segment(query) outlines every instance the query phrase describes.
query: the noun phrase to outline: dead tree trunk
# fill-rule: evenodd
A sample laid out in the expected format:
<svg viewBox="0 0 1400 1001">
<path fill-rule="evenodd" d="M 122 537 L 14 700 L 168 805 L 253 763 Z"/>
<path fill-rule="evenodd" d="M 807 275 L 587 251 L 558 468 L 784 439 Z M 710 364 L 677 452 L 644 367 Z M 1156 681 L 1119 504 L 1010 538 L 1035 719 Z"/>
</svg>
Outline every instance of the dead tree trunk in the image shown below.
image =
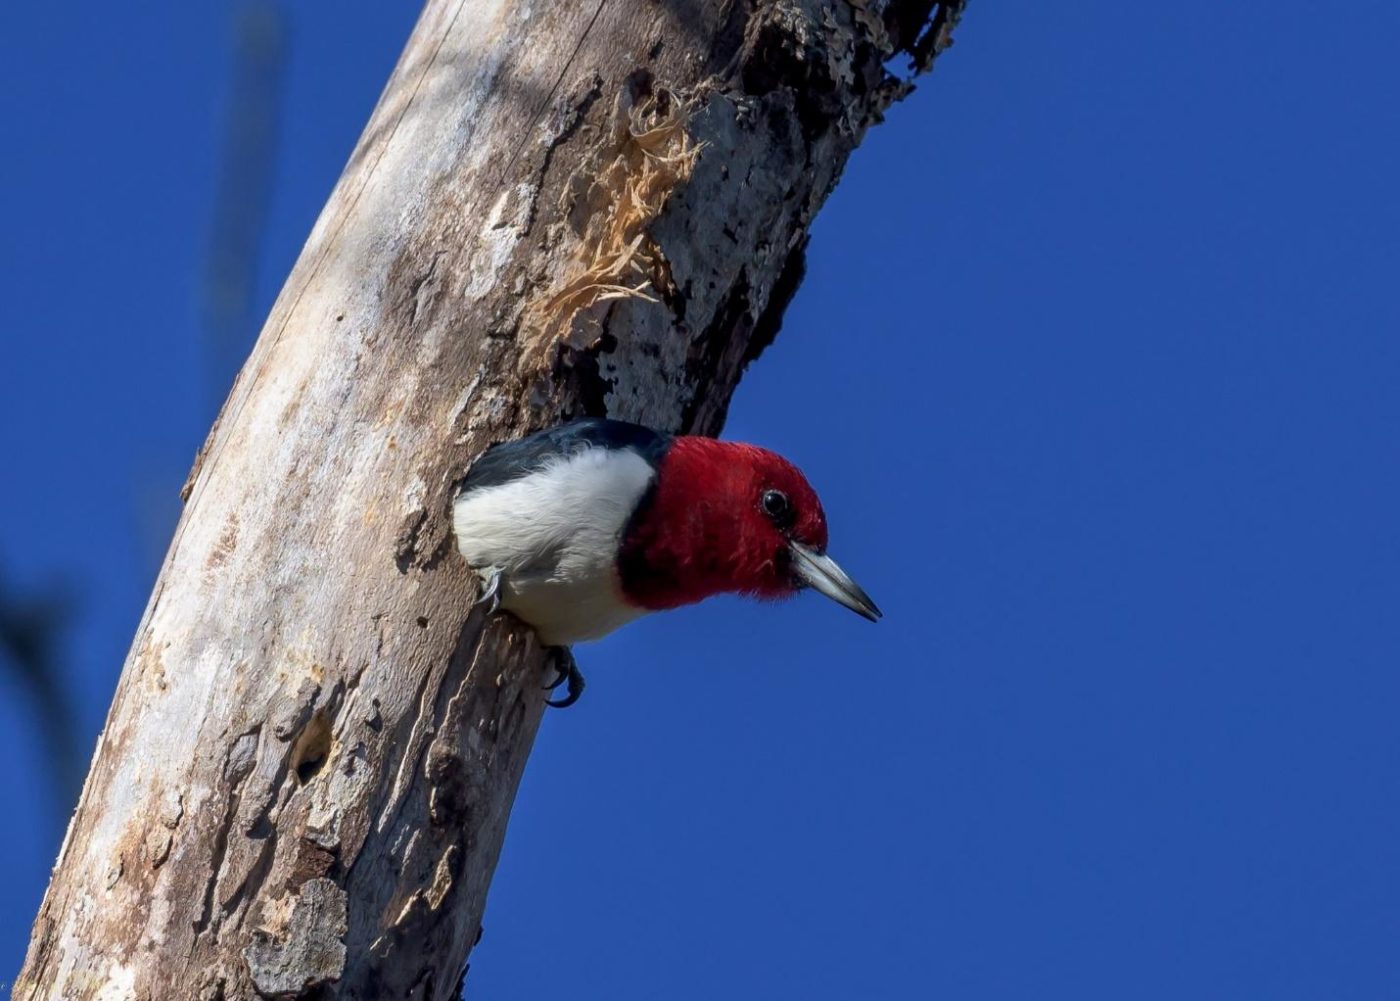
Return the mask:
<svg viewBox="0 0 1400 1001">
<path fill-rule="evenodd" d="M 542 713 L 542 655 L 529 630 L 470 610 L 475 590 L 449 539 L 449 498 L 473 457 L 486 446 L 573 415 L 608 413 L 666 428 L 718 432 L 739 373 L 772 337 L 800 274 L 809 223 L 865 130 L 908 88 L 884 68 L 900 52 L 922 70 L 947 43 L 962 0 L 616 0 L 539 4 L 521 0 L 431 0 L 189 477 L 186 510 L 136 637 L 15 987 L 16 999 L 451 998 L 476 934 L 514 793 Z"/>
</svg>

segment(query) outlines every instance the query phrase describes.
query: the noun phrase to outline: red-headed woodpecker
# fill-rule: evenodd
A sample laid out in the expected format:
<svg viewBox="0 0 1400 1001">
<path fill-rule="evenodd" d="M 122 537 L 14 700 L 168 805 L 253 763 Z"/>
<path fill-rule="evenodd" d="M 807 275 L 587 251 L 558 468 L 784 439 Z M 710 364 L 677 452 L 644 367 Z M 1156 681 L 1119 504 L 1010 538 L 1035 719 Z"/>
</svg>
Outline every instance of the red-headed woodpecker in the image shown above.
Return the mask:
<svg viewBox="0 0 1400 1001">
<path fill-rule="evenodd" d="M 483 580 L 483 598 L 531 625 L 546 645 L 561 646 L 598 638 L 643 614 L 696 602 L 718 593 L 735 592 L 762 598 L 781 598 L 810 586 L 874 622 L 881 614 L 866 593 L 826 554 L 828 531 L 821 503 L 802 473 L 784 458 L 756 446 L 691 436 L 669 436 L 632 423 L 588 418 L 489 448 L 471 467 L 454 504 L 454 527 L 460 552 Z M 583 685 L 575 667 L 569 666 L 570 697 L 561 704 L 572 703 Z"/>
</svg>

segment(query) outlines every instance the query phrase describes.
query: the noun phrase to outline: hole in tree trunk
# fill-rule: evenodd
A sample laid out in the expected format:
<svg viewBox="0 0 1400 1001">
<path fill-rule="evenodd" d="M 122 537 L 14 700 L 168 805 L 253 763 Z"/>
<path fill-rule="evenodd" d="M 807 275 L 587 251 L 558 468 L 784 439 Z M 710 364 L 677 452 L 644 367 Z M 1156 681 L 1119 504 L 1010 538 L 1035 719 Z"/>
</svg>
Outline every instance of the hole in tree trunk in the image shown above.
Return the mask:
<svg viewBox="0 0 1400 1001">
<path fill-rule="evenodd" d="M 292 752 L 292 766 L 300 782 L 305 784 L 319 774 L 329 758 L 332 744 L 331 723 L 324 712 L 317 712 L 311 718 L 297 740 Z"/>
</svg>

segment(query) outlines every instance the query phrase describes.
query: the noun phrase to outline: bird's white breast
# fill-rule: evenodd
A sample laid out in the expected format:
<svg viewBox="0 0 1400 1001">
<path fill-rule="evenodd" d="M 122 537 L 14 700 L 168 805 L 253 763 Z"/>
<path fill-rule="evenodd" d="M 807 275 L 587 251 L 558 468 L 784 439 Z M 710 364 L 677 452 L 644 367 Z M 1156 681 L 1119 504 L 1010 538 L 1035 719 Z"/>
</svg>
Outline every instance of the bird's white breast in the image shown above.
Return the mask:
<svg viewBox="0 0 1400 1001">
<path fill-rule="evenodd" d="M 505 483 L 470 490 L 454 503 L 454 526 L 460 551 L 472 567 L 482 571 L 498 567 L 502 572 L 502 606 L 534 627 L 545 644 L 561 645 L 600 637 L 642 614 L 644 610 L 627 604 L 622 597 L 615 561 L 624 527 L 655 475 L 652 466 L 634 451 L 593 447 L 553 460 L 535 471 Z"/>
</svg>

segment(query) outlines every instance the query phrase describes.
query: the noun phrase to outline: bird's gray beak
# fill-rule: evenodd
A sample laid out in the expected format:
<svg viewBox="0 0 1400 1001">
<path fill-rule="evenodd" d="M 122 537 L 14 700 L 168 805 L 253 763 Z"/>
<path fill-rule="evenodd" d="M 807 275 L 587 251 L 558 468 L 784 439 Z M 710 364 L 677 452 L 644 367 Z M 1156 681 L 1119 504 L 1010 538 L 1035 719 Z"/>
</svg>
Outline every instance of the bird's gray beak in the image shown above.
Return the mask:
<svg viewBox="0 0 1400 1001">
<path fill-rule="evenodd" d="M 828 556 L 800 543 L 790 541 L 789 546 L 793 559 L 793 569 L 798 580 L 873 622 L 879 619 L 882 613 L 862 588 L 845 573 L 837 563 Z"/>
</svg>

